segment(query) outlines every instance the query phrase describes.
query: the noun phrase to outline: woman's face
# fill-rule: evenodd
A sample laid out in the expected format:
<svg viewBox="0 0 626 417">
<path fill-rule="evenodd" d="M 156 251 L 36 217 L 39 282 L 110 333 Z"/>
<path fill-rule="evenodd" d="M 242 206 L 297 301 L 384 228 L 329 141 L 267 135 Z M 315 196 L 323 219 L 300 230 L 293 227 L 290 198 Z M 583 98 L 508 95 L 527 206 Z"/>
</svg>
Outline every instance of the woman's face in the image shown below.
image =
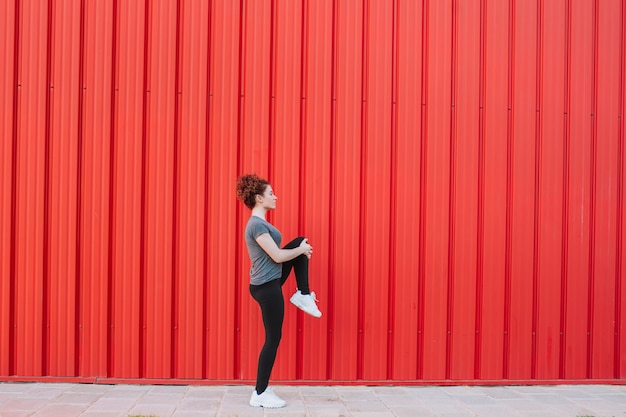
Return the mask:
<svg viewBox="0 0 626 417">
<path fill-rule="evenodd" d="M 257 199 L 257 203 L 267 210 L 271 210 L 276 209 L 277 201 L 277 196 L 275 195 L 271 185 L 267 185 L 263 194 L 258 197 L 261 197 Z"/>
</svg>

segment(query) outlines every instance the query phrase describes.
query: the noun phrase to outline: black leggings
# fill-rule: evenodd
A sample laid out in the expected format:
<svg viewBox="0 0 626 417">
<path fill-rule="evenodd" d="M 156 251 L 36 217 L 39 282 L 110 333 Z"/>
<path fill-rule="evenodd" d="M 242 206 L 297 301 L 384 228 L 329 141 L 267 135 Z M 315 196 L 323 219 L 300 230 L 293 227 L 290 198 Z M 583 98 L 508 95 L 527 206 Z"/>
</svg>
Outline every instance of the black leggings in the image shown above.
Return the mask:
<svg viewBox="0 0 626 417">
<path fill-rule="evenodd" d="M 263 393 L 267 388 L 279 345 L 282 335 L 282 327 L 284 316 L 284 300 L 282 290 L 282 286 L 286 281 L 292 269 L 294 269 L 298 289 L 304 294 L 309 294 L 308 277 L 308 258 L 303 254 L 294 259 L 283 263 L 281 277 L 260 285 L 250 285 L 250 293 L 260 306 L 265 330 L 265 342 L 260 353 L 258 363 L 256 389 L 257 394 Z M 284 249 L 298 248 L 304 238 L 298 237 L 287 244 Z"/>
</svg>

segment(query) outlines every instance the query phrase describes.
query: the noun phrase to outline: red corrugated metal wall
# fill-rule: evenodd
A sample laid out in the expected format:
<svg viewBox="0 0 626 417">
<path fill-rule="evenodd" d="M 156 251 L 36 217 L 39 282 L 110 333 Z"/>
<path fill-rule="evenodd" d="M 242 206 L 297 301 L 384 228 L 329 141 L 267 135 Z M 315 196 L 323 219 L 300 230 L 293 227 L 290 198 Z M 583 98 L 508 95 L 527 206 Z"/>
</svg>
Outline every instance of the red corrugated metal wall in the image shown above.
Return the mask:
<svg viewBox="0 0 626 417">
<path fill-rule="evenodd" d="M 483 381 L 624 380 L 626 376 L 626 311 L 624 195 L 625 0 L 291 0 L 144 0 L 18 0 L 0 2 L 0 379 L 64 377 L 111 381 L 253 380 L 263 334 L 258 308 L 248 293 L 248 259 L 241 233 L 249 212 L 234 197 L 236 175 L 253 171 L 269 178 L 281 200 L 271 219 L 286 236 L 307 235 L 315 247 L 311 279 L 325 316 L 317 321 L 288 306 L 279 358 L 272 377 L 277 380 L 356 381 Z"/>
</svg>

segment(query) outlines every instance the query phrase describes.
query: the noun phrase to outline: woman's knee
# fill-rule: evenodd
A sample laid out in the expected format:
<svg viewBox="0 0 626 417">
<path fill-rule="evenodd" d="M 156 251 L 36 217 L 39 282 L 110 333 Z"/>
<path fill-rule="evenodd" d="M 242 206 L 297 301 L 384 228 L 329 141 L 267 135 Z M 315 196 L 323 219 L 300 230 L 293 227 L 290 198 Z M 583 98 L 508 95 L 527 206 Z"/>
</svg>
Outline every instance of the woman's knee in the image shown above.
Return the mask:
<svg viewBox="0 0 626 417">
<path fill-rule="evenodd" d="M 290 249 L 298 247 L 302 242 L 305 238 L 306 237 L 300 236 L 298 237 L 297 237 L 284 246 L 284 249 Z"/>
</svg>

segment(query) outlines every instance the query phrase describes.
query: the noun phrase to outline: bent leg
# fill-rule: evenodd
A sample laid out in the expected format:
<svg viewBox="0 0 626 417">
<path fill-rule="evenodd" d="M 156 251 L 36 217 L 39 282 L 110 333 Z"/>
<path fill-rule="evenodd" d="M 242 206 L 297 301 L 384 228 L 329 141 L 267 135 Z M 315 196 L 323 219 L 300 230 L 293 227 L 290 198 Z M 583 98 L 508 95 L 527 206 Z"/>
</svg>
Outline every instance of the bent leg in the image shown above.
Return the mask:
<svg viewBox="0 0 626 417">
<path fill-rule="evenodd" d="M 310 294 L 308 273 L 309 265 L 309 260 L 306 255 L 301 255 L 293 259 L 282 264 L 282 270 L 281 285 L 285 283 L 292 269 L 294 270 L 296 279 L 297 287 L 302 294 Z M 284 249 L 290 249 L 297 248 L 303 241 L 304 237 L 297 237 L 286 245 L 285 244 Z"/>
</svg>

